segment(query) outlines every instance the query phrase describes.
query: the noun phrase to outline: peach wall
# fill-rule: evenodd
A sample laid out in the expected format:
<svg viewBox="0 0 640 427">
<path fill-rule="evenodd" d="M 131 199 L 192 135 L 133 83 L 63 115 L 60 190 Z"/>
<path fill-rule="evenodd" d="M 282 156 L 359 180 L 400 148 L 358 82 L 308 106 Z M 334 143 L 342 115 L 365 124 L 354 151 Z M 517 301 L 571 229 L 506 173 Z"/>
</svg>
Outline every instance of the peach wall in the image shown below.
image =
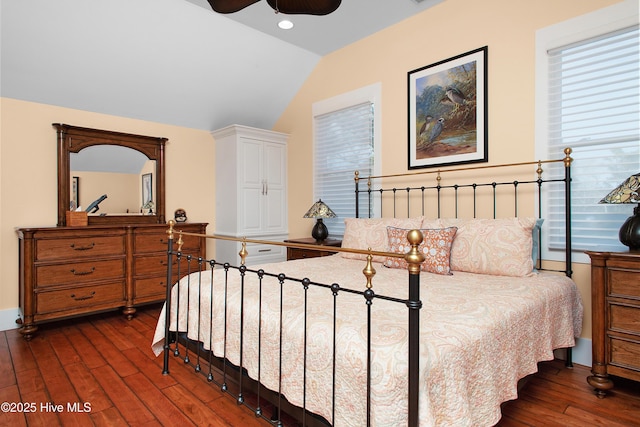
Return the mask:
<svg viewBox="0 0 640 427">
<path fill-rule="evenodd" d="M 292 237 L 309 235 L 312 224 L 300 217 L 312 202 L 312 178 L 308 171 L 312 170 L 312 103 L 378 82 L 382 83 L 382 174 L 407 172 L 407 72 L 483 46 L 488 46 L 488 123 L 489 163 L 498 164 L 534 160 L 535 66 L 535 30 L 619 2 L 615 0 L 543 0 L 532 2 L 505 0 L 489 0 L 481 2 L 462 0 L 447 0 L 422 13 L 322 58 L 318 65 L 275 126 L 276 130 L 290 133 L 289 156 L 289 230 Z M 590 281 L 588 265 L 576 265 L 574 277 L 581 291 L 586 308 L 583 336 L 590 337 Z"/>
<path fill-rule="evenodd" d="M 288 153 L 289 199 L 289 230 L 292 237 L 309 235 L 312 224 L 300 217 L 312 203 L 312 135 L 311 108 L 313 103 L 377 82 L 382 82 L 382 136 L 383 174 L 407 171 L 407 75 L 408 71 L 484 46 L 488 46 L 489 158 L 491 164 L 534 160 L 534 150 L 535 30 L 619 2 L 615 0 L 543 0 L 532 2 L 505 0 L 489 0 L 482 2 L 463 0 L 447 0 L 433 8 L 323 58 L 272 130 L 290 133 Z M 167 137 L 167 218 L 179 207 L 186 209 L 190 221 L 210 222 L 209 231 L 214 232 L 214 147 L 210 132 L 2 98 L 0 102 L 1 119 L 0 136 L 0 251 L 2 266 L 0 273 L 0 310 L 18 307 L 17 239 L 13 228 L 28 226 L 53 226 L 56 222 L 56 134 L 50 124 L 56 122 L 146 135 Z M 589 275 L 588 266 L 576 265 L 574 277 L 580 288 L 586 307 L 584 337 L 590 337 Z M 179 187 L 179 183 L 196 181 L 212 185 L 206 192 L 197 186 Z M 207 249 L 213 255 L 213 246 Z"/>
<path fill-rule="evenodd" d="M 34 226 L 55 226 L 57 221 L 57 150 L 56 133 L 51 123 L 64 123 L 78 126 L 168 138 L 166 149 L 166 215 L 169 220 L 177 208 L 185 208 L 190 222 L 210 222 L 208 230 L 214 231 L 214 170 L 211 166 L 215 160 L 214 142 L 209 132 L 58 107 L 3 98 L 1 98 L 2 125 L 0 132 L 0 255 L 2 266 L 0 272 L 0 310 L 18 307 L 18 242 L 14 228 Z M 184 182 L 201 182 L 209 187 L 206 193 L 196 185 L 183 186 Z M 214 250 L 212 246 L 207 248 L 212 255 Z"/>
</svg>

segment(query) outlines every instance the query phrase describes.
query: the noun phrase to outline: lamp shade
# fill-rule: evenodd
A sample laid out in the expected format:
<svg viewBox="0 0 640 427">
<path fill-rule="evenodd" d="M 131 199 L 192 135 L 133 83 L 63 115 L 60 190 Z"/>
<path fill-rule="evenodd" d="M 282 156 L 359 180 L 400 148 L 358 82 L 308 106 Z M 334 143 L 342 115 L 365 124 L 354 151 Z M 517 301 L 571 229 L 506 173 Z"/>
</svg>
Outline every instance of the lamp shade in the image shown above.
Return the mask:
<svg viewBox="0 0 640 427">
<path fill-rule="evenodd" d="M 304 214 L 303 218 L 335 218 L 336 214 L 320 199 L 314 203 L 308 211 Z"/>
<path fill-rule="evenodd" d="M 633 215 L 626 220 L 619 231 L 619 240 L 632 251 L 640 251 L 640 194 L 639 196 L 640 186 L 640 173 L 632 175 L 621 184 L 604 197 L 599 203 L 616 204 L 622 204 L 639 203 L 639 205 L 634 208 Z"/>
<path fill-rule="evenodd" d="M 323 222 L 323 218 L 335 218 L 337 215 L 320 199 L 312 205 L 312 207 L 304 214 L 303 218 L 316 218 L 317 220 L 312 230 L 312 237 L 317 241 L 322 241 L 326 239 L 329 235 L 328 230 L 326 226 Z"/>
<path fill-rule="evenodd" d="M 604 197 L 599 203 L 615 204 L 634 203 L 640 203 L 640 198 L 639 194 L 640 188 L 640 173 L 632 175 L 621 184 Z"/>
</svg>

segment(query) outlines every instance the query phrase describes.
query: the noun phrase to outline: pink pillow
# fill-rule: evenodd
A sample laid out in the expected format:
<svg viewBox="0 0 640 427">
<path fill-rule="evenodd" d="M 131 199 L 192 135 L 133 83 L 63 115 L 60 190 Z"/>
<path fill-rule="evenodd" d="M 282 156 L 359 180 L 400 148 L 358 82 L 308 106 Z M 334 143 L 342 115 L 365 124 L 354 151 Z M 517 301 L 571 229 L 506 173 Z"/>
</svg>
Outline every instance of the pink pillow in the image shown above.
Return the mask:
<svg viewBox="0 0 640 427">
<path fill-rule="evenodd" d="M 421 229 L 423 236 L 423 240 L 418 247 L 425 257 L 425 259 L 421 265 L 421 270 L 438 274 L 447 275 L 451 275 L 450 260 L 452 244 L 458 228 L 454 227 L 440 229 Z M 388 238 L 390 247 L 389 251 L 397 253 L 408 253 L 410 246 L 406 236 L 409 230 L 399 228 L 387 227 Z M 387 257 L 384 265 L 391 268 L 407 269 L 408 264 L 403 258 Z"/>
<path fill-rule="evenodd" d="M 520 277 L 531 275 L 533 270 L 532 251 L 532 230 L 536 222 L 535 218 L 524 218 L 480 219 L 440 219 L 439 223 L 441 227 L 456 226 L 458 230 L 451 251 L 451 270 L 485 274 Z"/>
<path fill-rule="evenodd" d="M 423 217 L 417 217 L 415 218 L 345 218 L 345 230 L 342 242 L 342 248 L 348 248 L 366 250 L 369 248 L 374 251 L 388 252 L 387 226 L 390 226 L 409 229 L 418 229 L 422 223 Z M 341 254 L 343 258 L 366 260 L 367 255 L 342 252 Z M 386 257 L 382 256 L 374 256 L 373 261 L 384 263 Z"/>
</svg>

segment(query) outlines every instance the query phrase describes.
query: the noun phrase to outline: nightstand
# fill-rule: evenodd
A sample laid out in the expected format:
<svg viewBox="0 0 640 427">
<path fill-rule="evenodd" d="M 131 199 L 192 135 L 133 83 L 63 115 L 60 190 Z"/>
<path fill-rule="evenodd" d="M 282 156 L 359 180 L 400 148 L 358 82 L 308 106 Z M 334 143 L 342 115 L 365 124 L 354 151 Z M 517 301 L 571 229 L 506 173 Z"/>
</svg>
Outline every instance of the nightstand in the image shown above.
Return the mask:
<svg viewBox="0 0 640 427">
<path fill-rule="evenodd" d="M 328 247 L 340 247 L 343 240 L 331 239 L 327 239 L 321 242 L 316 242 L 315 238 L 301 238 L 297 239 L 290 239 L 283 241 L 286 243 L 317 245 L 326 246 L 328 250 L 317 250 L 287 247 L 287 260 L 291 260 L 327 256 L 337 253 L 335 251 L 331 251 Z"/>
<path fill-rule="evenodd" d="M 640 252 L 587 252 L 591 259 L 592 317 L 592 342 L 593 350 L 592 375 L 586 379 L 595 389 L 598 397 L 604 397 L 614 384 L 609 375 L 640 381 Z"/>
</svg>

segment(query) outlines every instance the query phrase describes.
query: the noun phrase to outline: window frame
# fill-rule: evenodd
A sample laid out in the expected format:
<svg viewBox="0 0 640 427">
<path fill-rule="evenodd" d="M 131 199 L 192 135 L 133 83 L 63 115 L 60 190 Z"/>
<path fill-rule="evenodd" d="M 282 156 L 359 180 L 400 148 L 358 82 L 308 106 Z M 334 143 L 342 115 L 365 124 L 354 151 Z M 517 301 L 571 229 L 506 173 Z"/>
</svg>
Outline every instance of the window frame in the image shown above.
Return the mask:
<svg viewBox="0 0 640 427">
<path fill-rule="evenodd" d="M 381 135 L 382 129 L 382 111 L 381 100 L 382 84 L 379 82 L 356 89 L 330 98 L 313 103 L 312 108 L 312 132 L 313 138 L 312 149 L 315 156 L 316 149 L 316 117 L 368 102 L 373 103 L 373 136 L 374 164 L 372 174 L 377 175 L 381 174 L 382 166 L 382 160 L 381 151 L 382 139 Z M 313 165 L 313 183 L 314 201 L 323 196 L 315 193 L 316 185 L 316 165 L 314 158 Z M 353 182 L 354 190 L 355 192 L 355 182 Z M 374 209 L 374 212 L 379 212 L 379 210 Z M 355 202 L 354 204 L 354 213 L 355 211 Z"/>
<path fill-rule="evenodd" d="M 638 3 L 633 0 L 625 0 L 625 1 L 540 29 L 536 33 L 535 60 L 536 65 L 535 72 L 536 87 L 535 92 L 535 156 L 539 159 L 547 159 L 548 151 L 549 120 L 547 107 L 549 103 L 549 60 L 548 51 L 560 47 L 609 33 L 638 24 Z M 542 253 L 542 258 L 548 260 L 563 261 L 563 251 L 550 251 L 545 241 L 543 232 Z M 581 250 L 573 248 L 573 261 L 580 263 L 589 263 L 589 257 Z M 544 210 L 543 217 L 547 214 Z M 543 207 L 546 211 L 549 207 Z"/>
</svg>

